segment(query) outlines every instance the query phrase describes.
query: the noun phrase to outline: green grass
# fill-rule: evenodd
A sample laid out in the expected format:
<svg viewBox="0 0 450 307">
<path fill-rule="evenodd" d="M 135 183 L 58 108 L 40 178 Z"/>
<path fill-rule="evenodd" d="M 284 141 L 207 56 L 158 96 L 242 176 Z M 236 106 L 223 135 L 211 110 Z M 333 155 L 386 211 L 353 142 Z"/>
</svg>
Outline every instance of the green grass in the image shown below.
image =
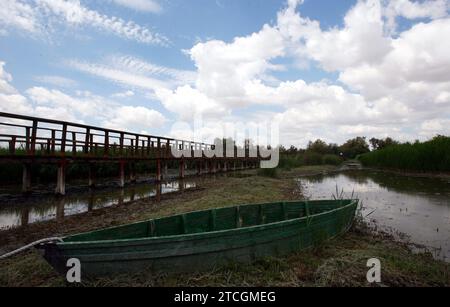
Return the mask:
<svg viewBox="0 0 450 307">
<path fill-rule="evenodd" d="M 450 137 L 438 136 L 431 140 L 423 143 L 417 142 L 413 144 L 409 143 L 391 146 L 384 149 L 371 152 L 360 156 L 359 159 L 363 164 L 364 166 L 396 169 L 409 171 L 430 172 L 450 172 Z"/>
</svg>

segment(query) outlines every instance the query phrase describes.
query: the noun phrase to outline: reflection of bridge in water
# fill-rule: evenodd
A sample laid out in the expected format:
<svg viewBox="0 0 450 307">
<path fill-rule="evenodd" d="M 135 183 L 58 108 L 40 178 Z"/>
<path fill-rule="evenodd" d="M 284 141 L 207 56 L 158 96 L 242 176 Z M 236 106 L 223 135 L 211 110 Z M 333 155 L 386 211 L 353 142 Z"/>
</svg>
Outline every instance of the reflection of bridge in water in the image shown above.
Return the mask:
<svg viewBox="0 0 450 307">
<path fill-rule="evenodd" d="M 97 210 L 117 206 L 125 205 L 136 200 L 152 198 L 155 203 L 160 202 L 164 195 L 191 189 L 197 186 L 197 178 L 187 178 L 162 182 L 150 182 L 147 180 L 133 184 L 127 185 L 122 189 L 93 189 L 81 191 L 80 193 L 71 193 L 64 197 L 59 197 L 55 195 L 46 193 L 37 197 L 24 197 L 19 195 L 15 196 L 20 200 L 20 205 L 16 205 L 17 201 L 13 200 L 5 200 L 5 202 L 0 208 L 0 231 L 30 224 L 54 220 L 59 221 L 63 221 L 65 217 L 88 213 Z M 200 180 L 210 180 L 210 178 L 203 178 Z"/>
<path fill-rule="evenodd" d="M 0 148 L 4 148 L 0 155 L 0 163 L 19 163 L 23 164 L 22 188 L 23 192 L 29 192 L 31 188 L 31 165 L 36 164 L 57 164 L 57 179 L 56 194 L 65 195 L 65 182 L 67 165 L 71 163 L 84 163 L 89 165 L 88 179 L 90 187 L 95 184 L 95 165 L 101 163 L 118 163 L 119 184 L 122 188 L 125 184 L 125 167 L 128 163 L 130 171 L 129 177 L 131 182 L 136 182 L 135 163 L 148 161 L 156 164 L 156 181 L 159 182 L 167 178 L 169 163 L 174 162 L 179 166 L 179 178 L 184 178 L 188 165 L 195 165 L 197 175 L 258 167 L 261 159 L 257 149 L 255 154 L 251 154 L 249 146 L 245 146 L 242 150 L 235 145 L 232 155 L 224 149 L 224 157 L 207 154 L 214 151 L 215 145 L 122 131 L 55 120 L 4 113 L 0 112 Z M 183 151 L 184 155 L 174 156 L 174 149 Z"/>
</svg>

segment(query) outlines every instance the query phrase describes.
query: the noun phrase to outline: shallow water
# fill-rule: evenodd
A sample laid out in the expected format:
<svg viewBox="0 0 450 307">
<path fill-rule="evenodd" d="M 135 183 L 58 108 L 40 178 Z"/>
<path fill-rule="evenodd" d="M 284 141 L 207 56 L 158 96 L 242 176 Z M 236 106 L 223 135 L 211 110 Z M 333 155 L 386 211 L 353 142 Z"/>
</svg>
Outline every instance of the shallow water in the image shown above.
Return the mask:
<svg viewBox="0 0 450 307">
<path fill-rule="evenodd" d="M 428 178 L 409 177 L 378 171 L 359 170 L 300 178 L 299 183 L 303 187 L 305 196 L 311 199 L 328 199 L 344 190 L 344 197 L 351 197 L 352 193 L 362 201 L 362 214 L 372 225 L 389 232 L 401 239 L 425 246 L 437 258 L 450 261 L 450 179 Z"/>
<path fill-rule="evenodd" d="M 195 187 L 196 181 L 189 179 L 182 180 L 173 180 L 159 184 L 145 181 L 125 186 L 125 188 L 120 188 L 116 187 L 112 188 L 88 189 L 88 188 L 70 192 L 64 197 L 56 196 L 50 193 L 44 193 L 41 195 L 33 195 L 26 197 L 19 194 L 13 189 L 13 194 L 3 195 L 0 208 L 0 230 L 4 230 L 29 224 L 51 220 L 62 220 L 64 217 L 83 213 L 102 208 L 109 207 L 116 204 L 120 205 L 130 201 L 151 197 L 158 197 L 165 194 Z"/>
</svg>

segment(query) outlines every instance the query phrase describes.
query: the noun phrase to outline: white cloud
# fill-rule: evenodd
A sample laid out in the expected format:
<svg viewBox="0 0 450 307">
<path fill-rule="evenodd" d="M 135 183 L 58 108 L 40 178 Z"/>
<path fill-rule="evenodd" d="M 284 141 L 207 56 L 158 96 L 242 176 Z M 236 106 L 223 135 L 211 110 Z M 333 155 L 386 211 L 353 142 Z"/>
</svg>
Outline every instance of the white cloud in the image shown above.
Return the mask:
<svg viewBox="0 0 450 307">
<path fill-rule="evenodd" d="M 78 91 L 73 95 L 68 94 L 59 90 L 35 86 L 25 91 L 24 96 L 11 85 L 12 80 L 12 76 L 3 69 L 5 62 L 0 62 L 0 111 L 5 112 L 42 117 L 103 126 L 135 132 L 140 131 L 145 128 L 159 128 L 166 123 L 166 118 L 158 111 L 142 106 L 131 106 L 123 105 L 112 100 L 84 91 Z"/>
<path fill-rule="evenodd" d="M 198 75 L 196 83 L 196 87 L 202 92 L 208 96 L 217 98 L 225 104 L 234 105 L 244 105 L 248 103 L 243 98 L 245 92 L 245 87 L 249 81 L 255 78 L 264 78 L 264 76 L 269 70 L 279 69 L 279 67 L 270 63 L 270 60 L 283 55 L 284 51 L 283 41 L 277 30 L 265 24 L 261 31 L 246 37 L 236 37 L 233 42 L 228 44 L 222 41 L 215 40 L 197 44 L 188 52 L 195 63 L 198 70 Z"/>
<path fill-rule="evenodd" d="M 184 120 L 190 120 L 199 115 L 216 118 L 222 116 L 226 116 L 229 112 L 226 108 L 216 101 L 210 98 L 206 95 L 190 86 L 187 85 L 182 87 L 178 87 L 176 90 L 160 89 L 156 91 L 155 95 L 162 103 L 166 109 L 177 114 L 179 119 Z"/>
<path fill-rule="evenodd" d="M 418 2 L 420 1 L 400 0 L 390 0 L 385 10 L 385 15 L 387 19 L 387 26 L 389 31 L 393 31 L 395 32 L 397 25 L 396 21 L 397 17 L 403 17 L 408 19 L 412 19 L 427 18 L 436 19 L 448 16 L 448 12 L 450 5 L 447 0 L 429 0 Z"/>
<path fill-rule="evenodd" d="M 138 11 L 156 13 L 160 13 L 162 10 L 162 8 L 158 1 L 152 0 L 112 0 L 117 4 Z"/>
<path fill-rule="evenodd" d="M 33 34 L 33 37 L 55 31 L 55 25 L 61 25 L 64 27 L 91 27 L 104 32 L 113 34 L 122 38 L 147 44 L 166 45 L 170 42 L 166 37 L 132 21 L 127 21 L 115 16 L 108 16 L 82 5 L 79 0 L 36 0 L 32 1 L 16 0 L 2 0 L 2 4 L 0 7 L 0 26 L 11 28 Z"/>
<path fill-rule="evenodd" d="M 128 91 L 116 93 L 112 95 L 111 96 L 111 97 L 116 98 L 127 98 L 132 97 L 136 94 L 132 91 L 130 90 L 126 90 Z"/>
<path fill-rule="evenodd" d="M 43 76 L 38 76 L 34 77 L 34 80 L 38 82 L 47 84 L 60 87 L 67 88 L 76 87 L 78 84 L 78 82 L 74 80 L 67 78 L 59 76 L 49 75 L 41 75 Z"/>
<path fill-rule="evenodd" d="M 365 1 L 358 1 L 356 5 L 348 11 L 344 19 L 344 28 L 335 27 L 326 31 L 322 30 L 318 21 L 308 19 L 301 16 L 296 10 L 295 3 L 278 14 L 278 26 L 282 35 L 286 37 L 291 51 L 296 57 L 310 59 L 318 62 L 322 68 L 328 71 L 334 71 L 339 70 L 366 62 L 371 63 L 381 60 L 390 49 L 390 38 L 384 35 L 384 24 L 382 20 L 382 6 L 379 0 L 369 0 Z"/>
<path fill-rule="evenodd" d="M 161 79 L 166 80 L 175 85 L 180 84 L 184 85 L 187 84 L 194 84 L 197 76 L 196 72 L 188 70 L 183 70 L 171 68 L 155 64 L 144 60 L 140 58 L 127 55 L 113 55 L 109 57 L 108 56 L 107 61 L 108 65 L 117 69 L 129 72 L 136 74 L 147 76 L 152 76 Z"/>
<path fill-rule="evenodd" d="M 16 28 L 23 31 L 31 33 L 36 33 L 41 30 L 41 26 L 38 21 L 38 17 L 35 11 L 32 6 L 22 1 L 12 0 L 2 0 L 0 8 L 0 27 L 12 28 Z M 7 31 L 4 28 L 3 31 Z"/>
<path fill-rule="evenodd" d="M 137 129 L 154 128 L 159 128 L 165 124 L 167 120 L 160 112 L 140 106 L 136 107 L 132 106 L 122 106 L 115 109 L 113 113 L 108 120 L 104 121 L 103 125 L 106 127 L 116 129 L 130 131 L 141 131 Z"/>
<path fill-rule="evenodd" d="M 135 57 L 123 55 L 113 55 L 108 57 L 101 63 L 92 63 L 83 61 L 73 60 L 67 61 L 67 65 L 75 69 L 116 83 L 126 88 L 137 89 L 145 91 L 148 97 L 153 96 L 155 91 L 161 89 L 169 89 L 181 85 L 187 85 L 194 84 L 196 76 L 194 71 L 175 69 L 154 64 Z"/>
<path fill-rule="evenodd" d="M 69 66 L 83 72 L 87 73 L 112 81 L 124 86 L 128 87 L 144 89 L 153 91 L 160 88 L 165 88 L 169 87 L 169 84 L 161 80 L 149 77 L 142 75 L 136 74 L 130 71 L 126 71 L 106 65 L 85 62 L 74 60 L 68 62 Z"/>
</svg>

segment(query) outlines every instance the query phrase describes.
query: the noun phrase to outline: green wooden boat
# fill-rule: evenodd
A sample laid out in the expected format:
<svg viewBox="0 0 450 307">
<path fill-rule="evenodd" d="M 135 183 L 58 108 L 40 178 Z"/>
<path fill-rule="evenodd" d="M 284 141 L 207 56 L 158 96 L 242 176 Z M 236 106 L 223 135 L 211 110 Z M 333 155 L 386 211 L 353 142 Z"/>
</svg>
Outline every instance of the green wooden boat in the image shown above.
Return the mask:
<svg viewBox="0 0 450 307">
<path fill-rule="evenodd" d="M 352 224 L 359 200 L 328 200 L 326 201 L 300 201 L 245 205 L 194 212 L 157 219 L 81 234 L 65 237 L 62 242 L 42 244 L 39 248 L 43 249 L 45 258 L 59 273 L 66 274 L 67 270 L 66 264 L 68 259 L 75 258 L 80 259 L 82 275 L 86 277 L 146 271 L 157 272 L 185 272 L 209 269 L 231 262 L 248 262 L 260 257 L 283 255 L 308 248 L 346 232 Z"/>
</svg>

